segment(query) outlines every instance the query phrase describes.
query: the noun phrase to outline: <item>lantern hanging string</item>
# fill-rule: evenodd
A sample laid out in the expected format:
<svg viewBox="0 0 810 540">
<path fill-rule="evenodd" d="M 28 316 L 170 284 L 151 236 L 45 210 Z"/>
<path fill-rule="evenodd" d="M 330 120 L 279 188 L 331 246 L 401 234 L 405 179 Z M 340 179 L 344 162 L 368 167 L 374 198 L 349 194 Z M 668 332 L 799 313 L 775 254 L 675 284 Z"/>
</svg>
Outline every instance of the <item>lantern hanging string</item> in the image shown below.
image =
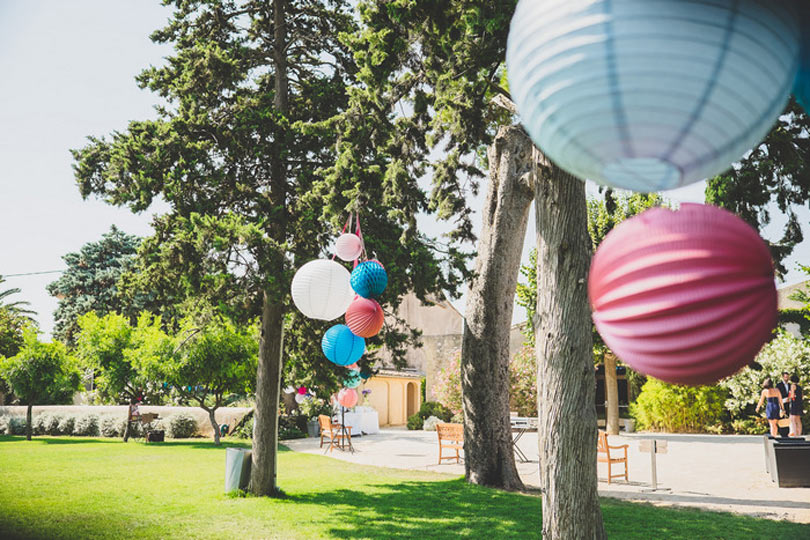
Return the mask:
<svg viewBox="0 0 810 540">
<path fill-rule="evenodd" d="M 364 240 L 360 224 L 359 213 L 359 208 L 355 211 L 356 213 L 356 235 L 360 238 L 362 251 L 361 250 L 360 260 L 366 260 L 368 259 Z M 355 260 L 355 268 L 357 265 L 359 260 Z"/>
</svg>

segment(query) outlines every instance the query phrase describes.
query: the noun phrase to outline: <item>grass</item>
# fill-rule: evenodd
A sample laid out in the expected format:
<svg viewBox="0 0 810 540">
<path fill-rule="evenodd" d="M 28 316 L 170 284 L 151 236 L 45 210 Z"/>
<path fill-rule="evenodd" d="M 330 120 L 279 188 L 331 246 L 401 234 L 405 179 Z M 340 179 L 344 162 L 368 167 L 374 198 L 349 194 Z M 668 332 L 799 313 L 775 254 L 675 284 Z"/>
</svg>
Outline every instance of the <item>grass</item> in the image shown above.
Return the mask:
<svg viewBox="0 0 810 540">
<path fill-rule="evenodd" d="M 223 495 L 225 450 L 200 439 L 147 445 L 108 439 L 39 437 L 29 443 L 17 436 L 0 438 L 0 538 L 364 538 L 450 538 L 461 536 L 480 538 L 540 538 L 540 501 L 537 497 L 504 492 L 468 485 L 461 479 L 431 473 L 360 466 L 325 457 L 282 450 L 279 455 L 279 484 L 288 495 L 286 499 L 236 498 Z M 604 499 L 602 505 L 606 528 L 610 538 L 810 538 L 810 526 L 688 509 L 663 508 Z M 246 446 L 229 440 L 225 446 Z"/>
</svg>

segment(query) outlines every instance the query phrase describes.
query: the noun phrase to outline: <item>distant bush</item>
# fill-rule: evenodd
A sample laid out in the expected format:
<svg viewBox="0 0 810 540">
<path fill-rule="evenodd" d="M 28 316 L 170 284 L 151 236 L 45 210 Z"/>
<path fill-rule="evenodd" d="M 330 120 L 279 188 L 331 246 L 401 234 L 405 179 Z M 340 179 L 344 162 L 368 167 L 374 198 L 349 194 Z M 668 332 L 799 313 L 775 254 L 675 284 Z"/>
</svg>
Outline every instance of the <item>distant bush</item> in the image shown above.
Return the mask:
<svg viewBox="0 0 810 540">
<path fill-rule="evenodd" d="M 12 416 L 8 418 L 7 429 L 6 433 L 9 435 L 25 435 L 26 427 L 26 418 L 19 416 Z"/>
<path fill-rule="evenodd" d="M 82 414 L 75 419 L 74 424 L 73 435 L 80 436 L 99 436 L 99 417 L 95 414 Z"/>
<path fill-rule="evenodd" d="M 249 418 L 237 428 L 232 434 L 235 437 L 242 439 L 252 439 L 254 421 L 252 413 Z"/>
<path fill-rule="evenodd" d="M 436 425 L 444 422 L 436 416 L 431 416 L 424 420 L 423 426 L 423 430 L 428 431 L 436 431 Z"/>
<path fill-rule="evenodd" d="M 4 415 L 0 415 L 0 435 L 8 434 L 7 433 L 8 425 L 9 417 L 8 417 Z"/>
<path fill-rule="evenodd" d="M 35 435 L 60 435 L 59 429 L 59 425 L 65 416 L 60 414 L 53 414 L 45 412 L 47 413 L 42 413 L 35 416 L 32 421 L 33 427 L 33 431 Z"/>
<path fill-rule="evenodd" d="M 74 415 L 66 415 L 62 417 L 59 423 L 58 428 L 59 435 L 72 435 L 73 433 L 76 416 Z"/>
<path fill-rule="evenodd" d="M 99 426 L 100 436 L 113 438 L 118 437 L 123 435 L 123 430 L 125 426 L 126 420 L 114 416 L 107 415 L 100 417 Z"/>
<path fill-rule="evenodd" d="M 630 406 L 631 415 L 637 420 L 637 429 L 645 429 L 672 432 L 704 432 L 708 426 L 715 425 L 722 421 L 727 414 L 724 405 L 728 393 L 726 389 L 714 386 L 704 386 L 694 387 L 669 384 L 650 377 L 644 385 L 637 401 Z"/>
<path fill-rule="evenodd" d="M 191 438 L 198 432 L 196 420 L 192 415 L 186 412 L 179 412 L 172 415 L 168 418 L 168 426 L 167 435 L 172 438 L 178 439 L 185 438 Z"/>
<path fill-rule="evenodd" d="M 407 421 L 407 430 L 420 430 L 423 428 L 424 420 L 418 413 L 409 417 Z"/>
<path fill-rule="evenodd" d="M 439 402 L 426 402 L 422 404 L 418 413 L 421 418 L 426 419 L 431 416 L 435 416 L 445 422 L 449 422 L 454 413 Z"/>
<path fill-rule="evenodd" d="M 285 440 L 303 438 L 307 437 L 307 434 L 295 427 L 290 427 L 286 428 L 279 428 L 279 440 Z"/>
</svg>

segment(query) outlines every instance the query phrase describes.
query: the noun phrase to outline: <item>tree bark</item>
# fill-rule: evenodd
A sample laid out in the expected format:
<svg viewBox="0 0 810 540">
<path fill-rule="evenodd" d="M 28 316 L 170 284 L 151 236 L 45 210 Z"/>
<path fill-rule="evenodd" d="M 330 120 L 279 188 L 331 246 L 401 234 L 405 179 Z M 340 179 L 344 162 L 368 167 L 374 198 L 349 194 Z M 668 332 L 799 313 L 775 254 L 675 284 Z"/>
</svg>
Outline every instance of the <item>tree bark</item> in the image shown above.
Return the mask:
<svg viewBox="0 0 810 540">
<path fill-rule="evenodd" d="M 619 414 L 618 391 L 618 384 L 616 370 L 616 357 L 612 354 L 607 352 L 604 359 L 605 375 L 606 418 L 606 432 L 611 435 L 618 435 L 619 431 Z"/>
<path fill-rule="evenodd" d="M 284 307 L 282 297 L 290 288 L 277 286 L 271 291 L 265 290 L 263 296 L 263 312 L 257 374 L 251 476 L 248 490 L 255 495 L 276 496 L 281 494 L 277 484 L 278 424 L 282 362 Z M 281 244 L 286 240 L 287 230 L 286 214 L 287 174 L 286 165 L 282 160 L 282 147 L 285 142 L 284 127 L 278 126 L 275 133 L 270 164 L 271 181 L 269 199 L 271 207 L 269 236 Z M 286 0 L 274 0 L 273 5 L 273 21 L 274 41 L 273 45 L 274 79 L 274 107 L 277 113 L 286 116 L 289 110 L 288 95 L 289 91 L 287 45 Z M 283 272 L 283 257 L 276 257 L 280 261 L 278 269 L 279 278 Z"/>
<path fill-rule="evenodd" d="M 214 434 L 214 442 L 216 446 L 220 446 L 220 433 L 219 426 L 217 423 L 215 416 L 215 412 L 216 408 L 210 408 L 202 407 L 207 412 L 209 416 L 209 420 L 213 428 Z"/>
<path fill-rule="evenodd" d="M 131 409 L 132 401 L 127 406 L 126 418 L 125 427 L 123 435 L 123 441 L 127 443 L 130 436 L 131 432 Z"/>
<path fill-rule="evenodd" d="M 32 438 L 32 410 L 33 404 L 29 403 L 27 408 L 26 417 L 26 438 L 29 442 Z"/>
<path fill-rule="evenodd" d="M 464 426 L 465 475 L 468 482 L 511 490 L 524 489 L 515 464 L 510 423 L 509 339 L 516 286 L 529 211 L 533 198 L 532 142 L 520 126 L 502 126 L 489 150 L 489 186 L 484 206 L 483 219 L 473 280 L 468 295 L 462 346 L 461 365 Z"/>
<path fill-rule="evenodd" d="M 538 403 L 543 521 L 543 539 L 606 539 L 597 491 L 596 459 L 597 427 L 595 405 L 595 376 L 592 355 L 591 321 L 586 288 L 590 249 L 590 241 L 587 230 L 585 187 L 583 182 L 552 165 L 537 151 L 537 160 L 544 170 L 535 183 L 535 200 L 537 239 L 537 306 L 535 323 L 536 351 L 538 363 Z"/>
</svg>

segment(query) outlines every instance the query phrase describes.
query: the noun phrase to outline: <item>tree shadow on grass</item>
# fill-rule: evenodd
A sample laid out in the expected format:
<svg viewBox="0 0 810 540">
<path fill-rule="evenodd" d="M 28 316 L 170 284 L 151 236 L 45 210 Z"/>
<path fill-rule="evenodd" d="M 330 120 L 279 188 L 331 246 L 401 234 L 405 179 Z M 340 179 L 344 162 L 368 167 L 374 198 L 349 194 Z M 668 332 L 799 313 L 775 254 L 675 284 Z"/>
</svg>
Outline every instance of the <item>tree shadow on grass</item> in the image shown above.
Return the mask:
<svg viewBox="0 0 810 540">
<path fill-rule="evenodd" d="M 371 493 L 349 489 L 291 495 L 290 501 L 322 505 L 330 509 L 329 521 L 324 524 L 327 534 L 337 538 L 439 538 L 465 536 L 480 538 L 540 538 L 541 506 L 539 498 L 472 486 L 462 479 L 446 481 L 409 481 L 393 484 L 376 485 Z"/>
<path fill-rule="evenodd" d="M 125 444 L 121 438 L 90 437 L 52 436 L 33 436 L 31 443 L 37 443 L 51 445 L 101 444 L 117 444 L 140 445 L 148 447 L 175 447 L 216 450 L 223 450 L 229 447 L 247 449 L 251 449 L 251 442 L 247 440 L 223 440 L 220 446 L 216 446 L 212 440 L 202 439 L 170 439 L 163 442 L 154 442 L 146 443 L 142 438 L 132 439 Z M 25 436 L 16 436 L 0 435 L 0 443 L 8 442 L 27 443 Z M 279 453 L 291 451 L 288 447 L 279 444 L 278 449 Z"/>
<path fill-rule="evenodd" d="M 30 444 L 63 445 L 88 444 L 88 443 L 97 444 L 111 444 L 123 442 L 119 439 L 93 438 L 72 437 L 66 436 L 62 437 L 44 436 L 33 436 Z M 0 443 L 8 442 L 27 443 L 25 436 L 0 436 Z"/>
</svg>

